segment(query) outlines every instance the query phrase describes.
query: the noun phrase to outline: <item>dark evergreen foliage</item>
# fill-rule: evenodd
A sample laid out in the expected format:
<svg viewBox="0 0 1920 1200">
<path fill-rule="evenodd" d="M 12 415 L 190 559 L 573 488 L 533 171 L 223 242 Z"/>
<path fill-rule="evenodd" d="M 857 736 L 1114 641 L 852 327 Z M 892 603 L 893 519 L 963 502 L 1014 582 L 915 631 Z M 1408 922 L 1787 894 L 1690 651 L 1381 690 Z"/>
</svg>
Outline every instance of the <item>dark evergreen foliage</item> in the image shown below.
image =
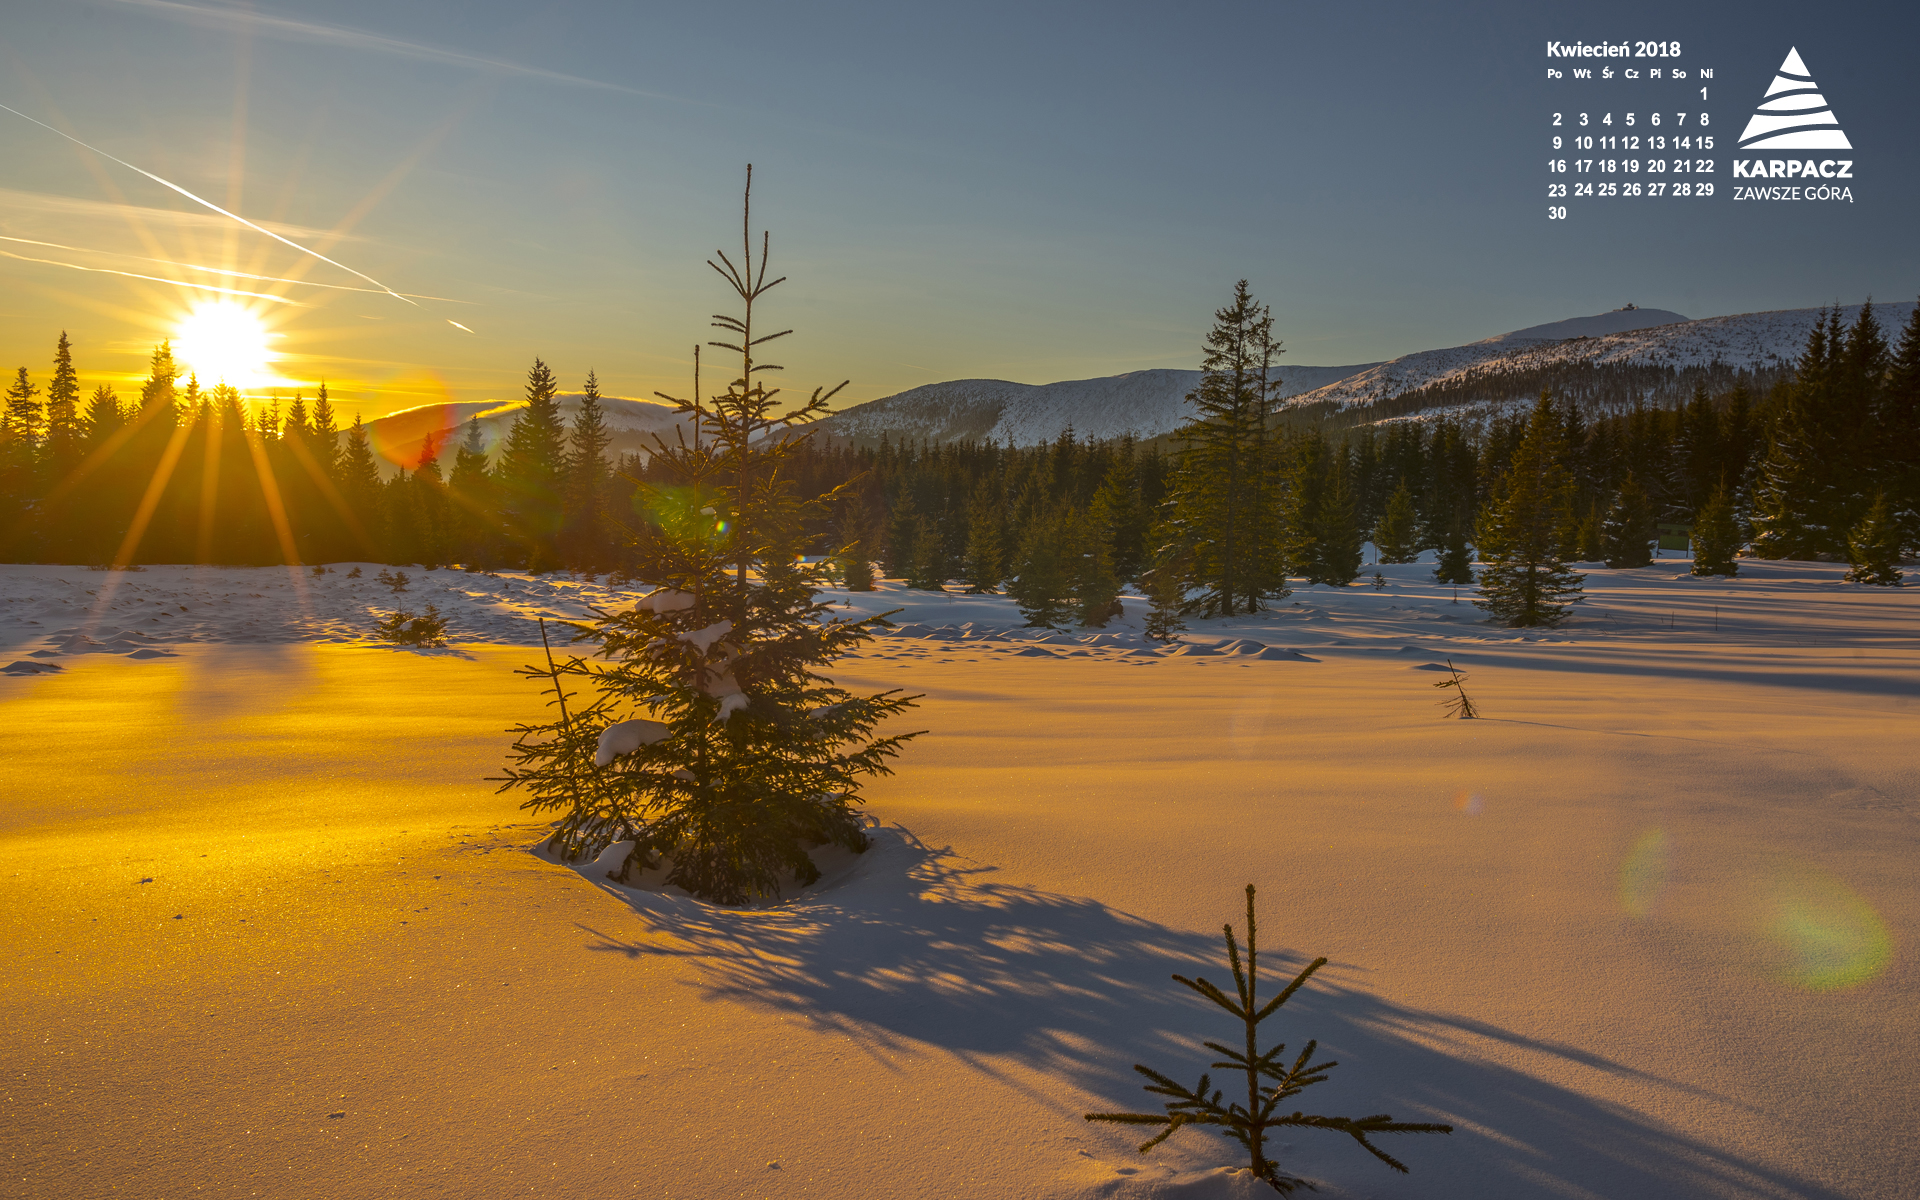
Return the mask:
<svg viewBox="0 0 1920 1200">
<path fill-rule="evenodd" d="M 1374 531 L 1374 540 L 1379 562 L 1386 564 L 1401 564 L 1415 562 L 1420 550 L 1417 540 L 1417 518 L 1408 481 L 1403 478 L 1390 497 L 1383 514 Z"/>
<path fill-rule="evenodd" d="M 1493 618 L 1513 627 L 1558 625 L 1580 593 L 1583 577 L 1561 562 L 1561 541 L 1568 523 L 1572 486 L 1562 461 L 1562 433 L 1550 398 L 1543 394 L 1483 519 L 1477 540 L 1484 565 L 1478 578 L 1482 599 L 1473 602 Z"/>
<path fill-rule="evenodd" d="M 1741 542 L 1731 496 L 1726 486 L 1722 484 L 1716 488 L 1700 511 L 1693 526 L 1692 539 L 1694 562 L 1692 573 L 1699 576 L 1735 576 L 1738 572 L 1736 558 Z"/>
<path fill-rule="evenodd" d="M 1657 538 L 1656 514 L 1645 491 L 1629 471 L 1607 512 L 1600 530 L 1602 556 L 1608 568 L 1629 569 L 1649 566 Z"/>
<path fill-rule="evenodd" d="M 1190 396 L 1197 418 L 1181 432 L 1179 467 L 1158 540 L 1190 559 L 1199 593 L 1191 602 L 1194 609 L 1210 616 L 1256 611 L 1264 600 L 1285 594 L 1281 538 L 1273 512 L 1275 465 L 1268 448 L 1272 410 L 1280 383 L 1274 367 L 1282 348 L 1273 340 L 1271 312 L 1253 300 L 1245 279 L 1236 284 L 1231 304 L 1218 310 L 1205 346 L 1202 383 Z"/>
<path fill-rule="evenodd" d="M 1230 923 L 1223 926 L 1234 991 L 1231 995 L 1204 978 L 1171 977 L 1239 1020 L 1245 1039 L 1238 1047 L 1207 1039 L 1203 1045 L 1221 1057 L 1208 1068 L 1245 1075 L 1246 1099 L 1226 1100 L 1225 1089 L 1213 1088 L 1210 1074 L 1203 1073 L 1191 1089 L 1154 1069 L 1137 1063 L 1133 1069 L 1150 1081 L 1144 1090 L 1165 1098 L 1163 1113 L 1087 1113 L 1085 1120 L 1159 1128 L 1160 1132 L 1138 1148 L 1143 1155 L 1185 1126 L 1211 1127 L 1247 1150 L 1250 1173 L 1284 1195 L 1312 1184 L 1283 1172 L 1267 1155 L 1267 1139 L 1273 1132 L 1294 1128 L 1315 1128 L 1345 1134 L 1389 1167 L 1404 1174 L 1410 1169 L 1372 1143 L 1371 1136 L 1384 1133 L 1452 1133 L 1447 1124 L 1395 1122 L 1389 1113 L 1351 1119 L 1282 1111 L 1281 1105 L 1309 1087 L 1325 1081 L 1337 1062 L 1314 1062 L 1318 1042 L 1310 1040 L 1289 1066 L 1281 1056 L 1287 1047 L 1282 1042 L 1263 1050 L 1259 1047 L 1259 1026 L 1279 1011 L 1329 959 L 1317 958 L 1300 971 L 1284 989 L 1263 1004 L 1260 999 L 1254 885 L 1246 887 L 1246 937 L 1244 955 Z"/>
<path fill-rule="evenodd" d="M 633 843 L 616 874 L 634 882 L 639 872 L 664 864 L 667 881 L 713 903 L 743 903 L 819 878 L 808 849 L 831 843 L 859 852 L 869 844 L 856 809 L 861 778 L 889 772 L 888 761 L 913 734 L 875 737 L 875 726 L 913 703 L 896 691 L 858 697 L 832 684 L 819 670 L 866 640 L 884 617 L 834 618 L 814 594 L 822 573 L 802 562 L 809 520 L 830 518 L 838 490 L 803 497 L 793 483 L 807 442 L 802 427 L 826 413 L 836 386 L 780 412 L 779 389 L 767 387 L 758 348 L 790 331 L 758 333 L 755 304 L 782 279 L 767 280 L 767 235 L 756 260 L 745 216 L 741 261 L 720 253 L 714 266 L 741 300 L 742 316 L 714 318 L 730 340 L 710 344 L 740 355 L 740 373 L 720 396 L 677 402 L 701 431 L 693 446 L 656 439 L 650 480 L 639 484 L 641 518 L 635 529 L 634 570 L 661 586 L 632 609 L 579 624 L 574 640 L 593 646 L 593 661 L 575 655 L 524 670 L 547 684 L 559 719 L 520 727 L 501 789 L 526 787 L 528 809 L 561 813 L 551 846 L 571 862 L 621 842 Z"/>
<path fill-rule="evenodd" d="M 1885 586 L 1899 586 L 1903 576 L 1898 568 L 1900 539 L 1886 497 L 1883 492 L 1877 496 L 1866 514 L 1851 532 L 1847 541 L 1850 569 L 1846 576 L 1847 581 Z"/>
<path fill-rule="evenodd" d="M 1153 564 L 1184 560 L 1192 614 L 1246 611 L 1286 594 L 1286 572 L 1333 587 L 1356 577 L 1360 537 L 1370 529 L 1385 562 L 1401 557 L 1406 497 L 1414 512 L 1413 549 L 1442 549 L 1441 579 L 1472 583 L 1467 543 L 1497 502 L 1531 416 L 1504 410 L 1520 380 L 1554 381 L 1553 411 L 1568 496 L 1554 534 L 1560 559 L 1603 560 L 1606 516 L 1631 475 L 1653 520 L 1699 526 L 1712 494 L 1724 482 L 1737 537 L 1762 556 L 1842 559 L 1876 495 L 1884 494 L 1902 558 L 1920 553 L 1920 316 L 1907 321 L 1891 347 L 1870 305 L 1849 326 L 1827 313 L 1790 371 L 1580 367 L 1501 372 L 1349 411 L 1273 404 L 1277 347 L 1265 310 L 1238 288 L 1207 344 L 1212 430 L 1197 440 L 1093 443 L 1066 432 L 1047 446 L 844 444 L 802 439 L 784 467 L 804 495 L 839 489 L 863 504 L 860 542 L 891 576 L 996 591 L 1013 576 L 1036 525 L 1060 523 L 1066 599 L 1078 615 L 1079 565 L 1106 561 L 1120 586 L 1141 585 Z M 648 489 L 678 480 L 668 457 L 634 455 L 609 463 L 597 381 L 590 376 L 578 418 L 562 423 L 554 373 L 541 361 L 529 373 L 527 406 L 502 444 L 490 445 L 476 421 L 441 446 L 374 447 L 364 425 L 342 430 L 328 389 L 267 403 L 181 377 L 167 345 L 158 346 L 137 397 L 83 384 L 81 353 L 63 335 L 52 348 L 52 376 L 10 370 L 0 425 L 0 555 L 17 560 L 81 563 L 342 561 L 608 571 L 635 579 L 635 527 Z M 804 533 L 845 572 L 844 503 L 799 517 Z M 1436 400 L 1459 404 L 1431 419 L 1363 425 Z M 1162 449 L 1171 444 L 1191 468 L 1178 468 Z"/>
<path fill-rule="evenodd" d="M 375 636 L 381 640 L 396 644 L 420 647 L 437 647 L 446 645 L 447 622 L 434 604 L 429 603 L 421 614 L 416 614 L 407 610 L 395 610 L 376 624 Z"/>
</svg>

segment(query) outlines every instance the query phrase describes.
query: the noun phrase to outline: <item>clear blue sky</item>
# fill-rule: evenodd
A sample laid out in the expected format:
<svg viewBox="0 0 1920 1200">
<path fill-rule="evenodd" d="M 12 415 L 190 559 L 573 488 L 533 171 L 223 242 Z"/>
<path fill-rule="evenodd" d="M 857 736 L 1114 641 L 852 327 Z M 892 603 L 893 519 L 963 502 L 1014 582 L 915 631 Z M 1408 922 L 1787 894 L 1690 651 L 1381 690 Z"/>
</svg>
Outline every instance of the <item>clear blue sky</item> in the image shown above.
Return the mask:
<svg viewBox="0 0 1920 1200">
<path fill-rule="evenodd" d="M 743 164 L 756 164 L 756 226 L 772 228 L 779 288 L 770 318 L 798 329 L 781 354 L 792 387 L 850 379 L 852 402 L 943 379 L 990 376 L 1034 383 L 1196 363 L 1208 317 L 1243 275 L 1272 307 L 1291 362 L 1324 365 L 1369 361 L 1631 303 L 1701 316 L 1863 299 L 1912 299 L 1920 287 L 1911 5 L 1400 4 L 900 5 L 294 2 L 231 5 L 165 0 L 73 0 L 15 7 L 0 30 L 0 102 L 166 179 L 420 300 L 229 278 L 221 285 L 280 294 L 300 306 L 252 301 L 279 334 L 279 377 L 302 385 L 323 377 L 370 414 L 432 396 L 512 398 L 536 353 L 572 388 L 590 366 L 612 395 L 684 390 L 689 350 L 727 298 L 702 259 L 736 243 Z M 86 377 L 135 374 L 196 292 L 101 270 L 220 282 L 171 262 L 290 277 L 303 256 L 16 116 L 0 112 L 0 235 L 0 249 L 46 262 L 0 259 L 0 362 L 44 374 L 59 329 L 72 332 Z M 1681 40 L 1682 67 L 1710 67 L 1719 193 L 1712 201 L 1587 201 L 1565 223 L 1546 220 L 1550 110 L 1644 106 L 1618 84 L 1548 85 L 1546 41 Z M 1729 148 L 1790 45 L 1798 47 L 1855 147 L 1854 204 L 1735 203 Z M 348 271 L 308 260 L 305 281 L 367 287 Z"/>
</svg>

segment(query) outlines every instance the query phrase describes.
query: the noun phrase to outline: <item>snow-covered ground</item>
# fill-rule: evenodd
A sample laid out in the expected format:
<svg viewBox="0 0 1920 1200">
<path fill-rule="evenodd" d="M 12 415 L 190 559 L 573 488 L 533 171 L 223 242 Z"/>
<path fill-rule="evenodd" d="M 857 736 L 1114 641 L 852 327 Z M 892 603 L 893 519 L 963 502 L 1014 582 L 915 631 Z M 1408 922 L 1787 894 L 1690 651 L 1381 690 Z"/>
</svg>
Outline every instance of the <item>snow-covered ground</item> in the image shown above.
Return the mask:
<svg viewBox="0 0 1920 1200">
<path fill-rule="evenodd" d="M 892 612 L 895 626 L 868 654 L 950 655 L 983 652 L 1124 657 L 1256 652 L 1270 647 L 1467 648 L 1532 643 L 1607 643 L 1625 640 L 1689 643 L 1705 631 L 1717 642 L 1748 645 L 1900 644 L 1914 636 L 1912 592 L 1843 584 L 1844 565 L 1744 560 L 1734 580 L 1695 578 L 1688 558 L 1667 557 L 1634 572 L 1585 563 L 1587 597 L 1567 623 L 1554 630 L 1514 630 L 1489 624 L 1472 604 L 1473 592 L 1432 583 L 1433 553 L 1415 564 L 1371 566 L 1348 588 L 1303 585 L 1263 613 L 1226 620 L 1195 620 L 1178 647 L 1157 646 L 1143 638 L 1146 602 L 1136 595 L 1123 598 L 1126 615 L 1100 630 L 1051 631 L 1026 627 L 1016 605 L 1006 596 L 924 592 L 885 580 L 874 593 L 823 592 L 836 610 L 858 615 Z M 411 569 L 405 592 L 395 592 L 377 578 L 389 569 L 375 564 L 337 564 L 317 578 L 306 569 L 155 566 L 134 573 L 19 565 L 0 567 L 0 651 L 45 664 L 88 653 L 152 659 L 204 643 L 372 643 L 376 621 L 397 608 L 417 612 L 432 603 L 448 620 L 448 639 L 456 645 L 539 645 L 539 619 L 574 621 L 629 607 L 649 585 L 612 586 L 604 578 Z"/>
<path fill-rule="evenodd" d="M 513 674 L 539 636 L 533 619 L 631 599 L 587 581 L 417 573 L 403 605 L 438 604 L 459 640 L 445 653 L 392 652 L 364 640 L 390 598 L 376 583 L 277 570 L 0 568 L 0 662 L 30 664 L 0 679 L 0 872 L 10 1195 L 171 1195 L 1115 1198 L 1254 1196 L 1224 1139 L 1189 1130 L 1143 1159 L 1127 1135 L 1079 1115 L 1146 1104 L 1134 1061 L 1194 1079 L 1212 1057 L 1197 1041 L 1233 1033 L 1167 975 L 1224 977 L 1218 931 L 1258 883 L 1268 978 L 1314 954 L 1333 963 L 1269 1028 L 1344 1064 L 1298 1102 L 1313 1111 L 1454 1122 L 1455 1135 L 1387 1142 L 1414 1170 L 1401 1178 L 1333 1134 L 1282 1139 L 1281 1162 L 1344 1197 L 1911 1197 L 1920 1114 L 1920 751 L 1920 591 L 1844 585 L 1838 565 L 1743 562 L 1736 580 L 1693 580 L 1683 559 L 1637 572 L 1593 570 L 1576 619 L 1539 634 L 1491 627 L 1419 565 L 1381 568 L 1387 587 L 1302 588 L 1268 614 L 1194 625 L 1183 651 L 1139 654 L 1140 603 L 1100 635 L 1022 632 L 1006 599 L 886 590 L 850 598 L 856 612 L 902 607 L 901 627 L 835 671 L 848 686 L 925 694 L 902 727 L 929 730 L 868 793 L 877 846 L 786 904 L 741 911 L 598 880 L 530 854 L 545 829 L 492 790 L 512 723 L 545 718 L 536 689 Z M 1483 721 L 1444 720 L 1436 664 L 1460 665 Z"/>
</svg>

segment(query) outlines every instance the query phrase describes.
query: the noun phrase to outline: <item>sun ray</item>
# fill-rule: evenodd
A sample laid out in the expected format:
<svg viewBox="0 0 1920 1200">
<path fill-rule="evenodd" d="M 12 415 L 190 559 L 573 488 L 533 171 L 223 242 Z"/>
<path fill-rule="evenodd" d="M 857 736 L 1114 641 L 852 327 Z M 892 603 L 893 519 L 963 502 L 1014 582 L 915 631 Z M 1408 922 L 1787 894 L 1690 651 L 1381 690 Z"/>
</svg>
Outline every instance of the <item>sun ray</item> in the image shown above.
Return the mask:
<svg viewBox="0 0 1920 1200">
<path fill-rule="evenodd" d="M 90 634 L 98 627 L 103 616 L 109 611 L 112 600 L 122 580 L 122 569 L 131 564 L 186 445 L 191 429 L 191 424 L 180 424 L 174 428 L 157 464 L 126 535 L 111 562 L 107 578 L 99 589 L 95 604 L 90 612 L 84 631 Z"/>
<path fill-rule="evenodd" d="M 244 434 L 262 490 L 263 495 L 304 620 L 311 626 L 314 616 L 306 581 L 300 570 L 300 558 L 277 482 L 267 457 L 262 437 L 257 429 L 246 429 Z"/>
<path fill-rule="evenodd" d="M 59 266 L 91 273 L 102 273 L 155 282 L 187 289 L 257 299 L 290 306 L 307 307 L 299 302 L 272 294 L 169 279 L 115 269 L 91 267 L 54 260 L 31 257 L 0 250 L 0 255 L 21 261 Z"/>
</svg>

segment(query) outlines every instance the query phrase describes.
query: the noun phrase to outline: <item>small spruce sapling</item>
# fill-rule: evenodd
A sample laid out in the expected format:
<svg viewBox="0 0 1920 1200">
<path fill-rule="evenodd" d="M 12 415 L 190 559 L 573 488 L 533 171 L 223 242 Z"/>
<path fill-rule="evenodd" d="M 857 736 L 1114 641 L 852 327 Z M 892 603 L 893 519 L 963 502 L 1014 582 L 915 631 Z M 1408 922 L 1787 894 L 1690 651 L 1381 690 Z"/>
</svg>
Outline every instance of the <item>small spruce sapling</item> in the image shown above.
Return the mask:
<svg viewBox="0 0 1920 1200">
<path fill-rule="evenodd" d="M 1371 582 L 1375 590 L 1382 590 L 1386 588 L 1389 582 L 1383 573 L 1376 571 L 1372 577 Z"/>
<path fill-rule="evenodd" d="M 1732 502 L 1723 481 L 1696 515 L 1693 537 L 1694 561 L 1691 573 L 1697 576 L 1734 576 L 1738 574 L 1737 555 L 1740 539 Z"/>
<path fill-rule="evenodd" d="M 1885 492 L 1879 492 L 1866 515 L 1848 536 L 1847 545 L 1850 568 L 1845 577 L 1846 581 L 1883 586 L 1900 586 L 1903 576 L 1898 568 L 1900 537 L 1898 528 L 1891 516 Z"/>
<path fill-rule="evenodd" d="M 1475 581 L 1472 566 L 1472 558 L 1464 530 L 1457 524 L 1450 528 L 1443 538 L 1434 576 L 1436 583 L 1471 586 Z"/>
<path fill-rule="evenodd" d="M 353 579 L 357 579 L 362 577 L 362 569 L 358 566 L 354 566 L 348 574 L 346 578 Z"/>
<path fill-rule="evenodd" d="M 1186 628 L 1182 615 L 1186 600 L 1186 573 L 1184 559 L 1175 558 L 1160 563 L 1142 575 L 1140 585 L 1150 604 L 1145 623 L 1144 635 L 1148 640 L 1173 643 Z"/>
<path fill-rule="evenodd" d="M 396 595 L 405 592 L 411 582 L 410 578 L 403 572 L 389 572 L 383 569 L 376 577 L 377 581 Z"/>
<path fill-rule="evenodd" d="M 1284 1195 L 1299 1187 L 1314 1190 L 1308 1181 L 1283 1173 L 1266 1155 L 1266 1139 L 1273 1130 L 1299 1127 L 1325 1129 L 1346 1134 L 1394 1170 L 1408 1174 L 1410 1169 L 1368 1140 L 1378 1133 L 1452 1133 L 1451 1124 L 1394 1122 L 1390 1114 L 1353 1118 L 1279 1112 L 1280 1105 L 1313 1084 L 1323 1082 L 1338 1062 L 1313 1063 L 1318 1041 L 1309 1041 L 1289 1068 L 1280 1061 L 1285 1043 L 1261 1051 L 1258 1045 L 1258 1026 L 1280 1009 L 1328 959 L 1322 956 L 1308 965 L 1275 997 L 1262 1006 L 1257 995 L 1257 939 L 1254 885 L 1247 885 L 1245 966 L 1231 923 L 1224 926 L 1228 957 L 1237 991 L 1231 997 L 1207 979 L 1194 980 L 1175 974 L 1172 978 L 1237 1017 L 1245 1027 L 1244 1051 L 1212 1040 L 1202 1043 L 1223 1058 L 1209 1065 L 1214 1069 L 1245 1072 L 1247 1101 L 1223 1103 L 1224 1091 L 1213 1088 L 1206 1073 L 1191 1090 L 1148 1066 L 1136 1064 L 1134 1069 L 1151 1081 L 1144 1090 L 1167 1098 L 1164 1113 L 1087 1113 L 1088 1121 L 1163 1127 L 1138 1149 L 1146 1154 L 1185 1125 L 1211 1126 L 1249 1151 L 1251 1173 Z"/>
<path fill-rule="evenodd" d="M 446 645 L 447 622 L 434 604 L 429 603 L 422 614 L 417 615 L 407 610 L 395 610 L 376 625 L 375 634 L 381 640 L 397 644 L 424 647 L 437 647 Z"/>
<path fill-rule="evenodd" d="M 1447 665 L 1452 677 L 1448 680 L 1436 682 L 1432 686 L 1439 688 L 1451 688 L 1455 690 L 1451 696 L 1440 703 L 1447 709 L 1448 716 L 1456 716 L 1462 719 L 1476 719 L 1479 715 L 1477 709 L 1464 690 L 1464 682 L 1467 677 L 1458 671 L 1448 657 Z"/>
<path fill-rule="evenodd" d="M 521 671 L 545 683 L 559 720 L 519 726 L 500 790 L 526 788 L 526 809 L 561 813 L 548 845 L 564 860 L 577 863 L 621 842 L 632 843 L 613 877 L 628 880 L 668 859 L 667 881 L 711 903 L 741 904 L 818 881 L 809 850 L 830 843 L 860 853 L 870 844 L 857 810 L 861 778 L 890 772 L 888 762 L 915 733 L 875 736 L 875 726 L 913 705 L 897 691 L 858 696 L 834 685 L 820 670 L 871 638 L 885 617 L 834 618 L 816 596 L 825 570 L 803 561 L 812 533 L 840 498 L 834 491 L 810 499 L 797 494 L 793 459 L 805 445 L 804 425 L 826 414 L 837 387 L 790 405 L 760 375 L 778 367 L 754 361 L 756 348 L 787 333 L 755 334 L 755 302 L 782 279 L 766 280 L 768 235 L 756 257 L 744 210 L 742 261 L 718 253 L 714 267 L 742 300 L 741 316 L 713 318 L 732 340 L 710 344 L 740 355 L 741 368 L 724 393 L 675 405 L 700 430 L 692 447 L 657 437 L 648 480 L 639 484 L 630 558 L 638 573 L 661 584 L 632 608 L 574 624 L 576 642 L 589 642 L 601 664 L 574 655 Z M 573 704 L 572 680 L 593 699 Z"/>
</svg>

